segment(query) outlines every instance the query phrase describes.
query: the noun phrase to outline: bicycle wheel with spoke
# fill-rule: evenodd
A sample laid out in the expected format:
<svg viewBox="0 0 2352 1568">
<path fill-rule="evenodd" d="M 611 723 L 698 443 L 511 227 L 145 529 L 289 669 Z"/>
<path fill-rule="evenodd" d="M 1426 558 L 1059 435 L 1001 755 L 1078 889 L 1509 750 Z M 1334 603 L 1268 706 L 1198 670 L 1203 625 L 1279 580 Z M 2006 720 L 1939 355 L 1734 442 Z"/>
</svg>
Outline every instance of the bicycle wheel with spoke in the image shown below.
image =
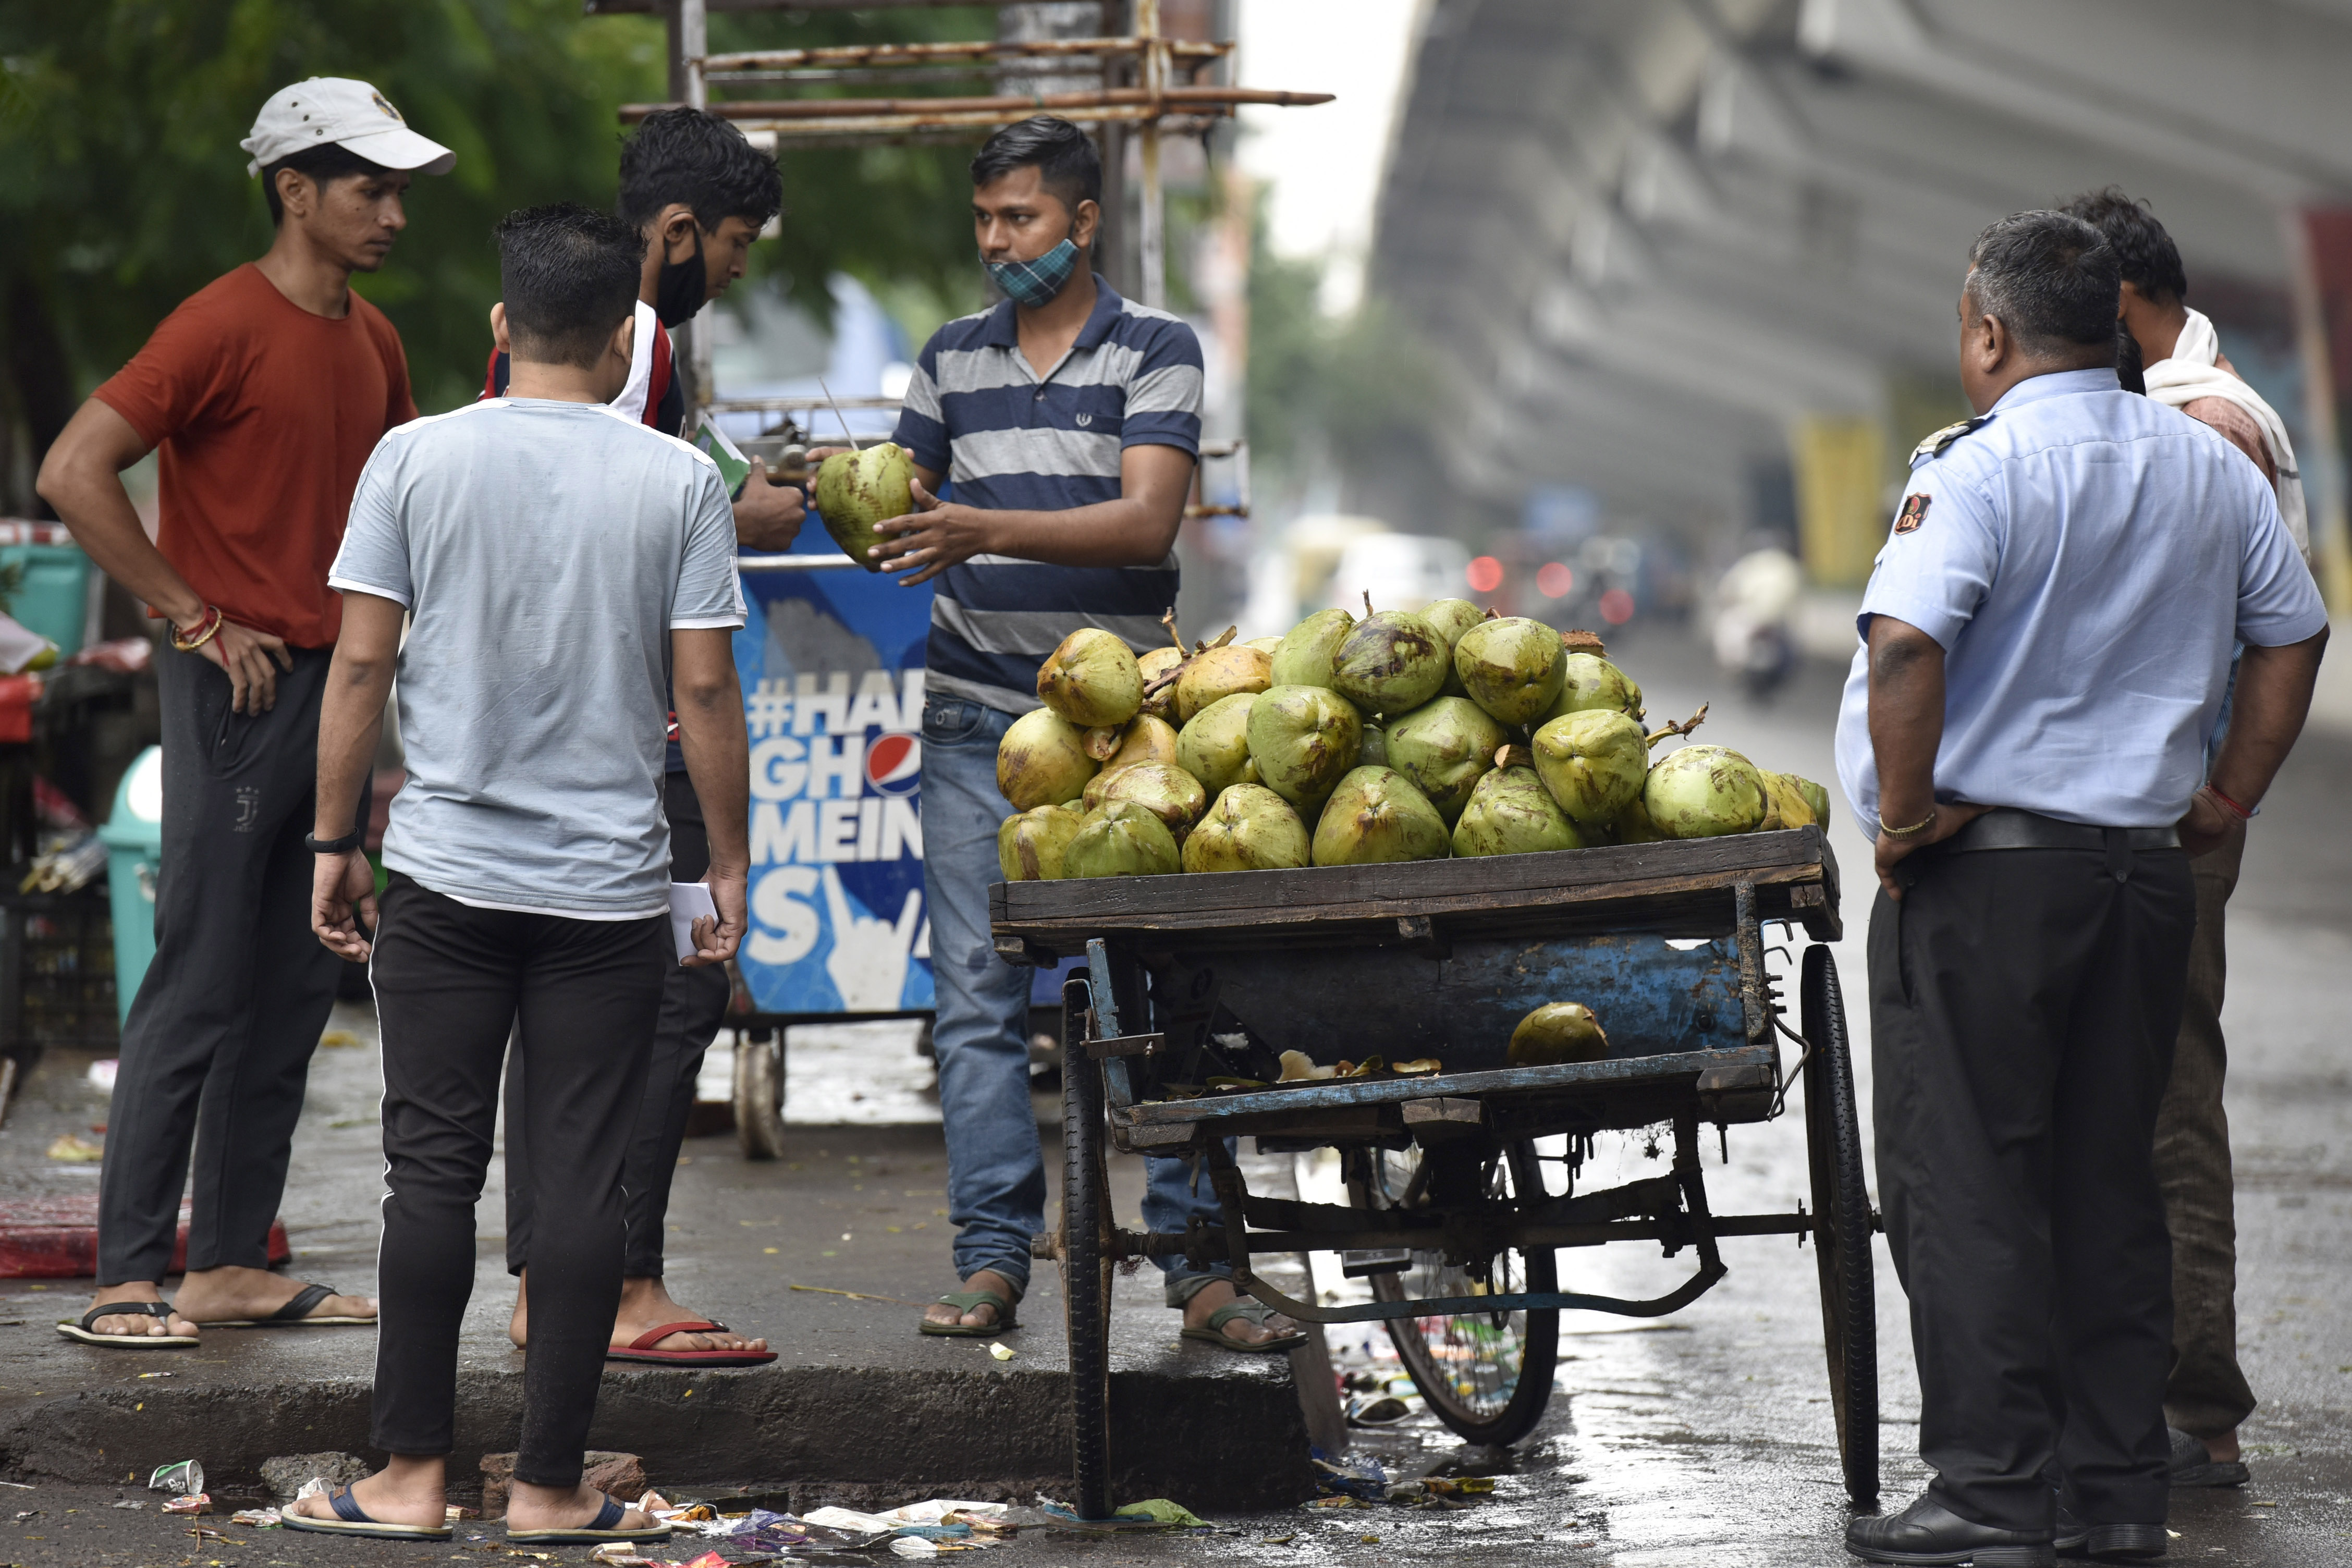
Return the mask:
<svg viewBox="0 0 2352 1568">
<path fill-rule="evenodd" d="M 1541 1310 L 1388 1320 L 1387 1329 L 1417 1389 L 1444 1424 L 1469 1443 L 1503 1446 L 1522 1438 L 1538 1424 L 1550 1395 L 1557 1350 L 1558 1311 Z M 1549 1248 L 1531 1253 L 1506 1248 L 1479 1270 L 1448 1265 L 1439 1252 L 1412 1252 L 1407 1268 L 1370 1277 L 1374 1299 L 1388 1301 L 1557 1290 L 1556 1256 Z M 1349 1186 L 1351 1204 L 1365 1208 L 1422 1208 L 1430 1203 L 1421 1150 L 1365 1150 Z M 1480 1173 L 1486 1197 L 1512 1197 L 1541 1192 L 1540 1170 L 1532 1143 L 1517 1142 L 1490 1159 Z"/>
</svg>

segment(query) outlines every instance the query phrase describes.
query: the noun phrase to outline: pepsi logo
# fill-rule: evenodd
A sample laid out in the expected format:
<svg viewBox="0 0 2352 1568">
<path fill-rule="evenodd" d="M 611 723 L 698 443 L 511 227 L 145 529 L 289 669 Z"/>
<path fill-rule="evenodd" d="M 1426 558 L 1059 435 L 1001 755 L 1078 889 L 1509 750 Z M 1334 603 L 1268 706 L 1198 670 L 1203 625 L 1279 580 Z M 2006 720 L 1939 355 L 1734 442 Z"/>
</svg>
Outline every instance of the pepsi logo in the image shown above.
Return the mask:
<svg viewBox="0 0 2352 1568">
<path fill-rule="evenodd" d="M 865 757 L 865 773 L 867 784 L 874 792 L 889 797 L 913 795 L 919 788 L 920 741 L 913 735 L 885 733 L 870 745 Z"/>
</svg>

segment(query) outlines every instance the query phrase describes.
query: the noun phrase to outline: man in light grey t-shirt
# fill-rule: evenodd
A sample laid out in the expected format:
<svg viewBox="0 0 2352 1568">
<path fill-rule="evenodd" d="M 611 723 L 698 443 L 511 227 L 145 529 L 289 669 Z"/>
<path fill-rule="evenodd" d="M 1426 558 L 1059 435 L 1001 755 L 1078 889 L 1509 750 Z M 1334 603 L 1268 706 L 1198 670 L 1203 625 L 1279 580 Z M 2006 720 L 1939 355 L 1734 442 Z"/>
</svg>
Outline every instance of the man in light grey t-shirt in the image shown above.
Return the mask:
<svg viewBox="0 0 2352 1568">
<path fill-rule="evenodd" d="M 723 963 L 744 929 L 748 760 L 730 637 L 742 622 L 730 498 L 708 457 L 608 409 L 629 367 L 642 241 L 620 220 L 572 206 L 516 213 L 500 226 L 503 300 L 492 321 L 512 364 L 507 395 L 391 431 L 369 459 L 330 582 L 345 595 L 345 615 L 321 714 L 312 926 L 331 950 L 370 961 L 383 1037 L 386 1178 L 373 1445 L 392 1456 L 387 1468 L 339 1493 L 298 1501 L 283 1517 L 297 1531 L 446 1540 L 444 1472 L 453 1436 L 457 1333 L 476 1268 L 473 1216 L 490 1152 L 509 1033 L 525 1070 L 520 1121 L 534 1151 L 533 1310 L 508 1533 L 514 1542 L 654 1541 L 667 1533 L 645 1515 L 582 1484 L 583 1456 L 623 1276 L 623 1165 L 673 947 L 668 833 L 661 804 L 667 710 L 674 689 L 680 745 L 707 820 L 714 921 L 696 921 L 688 964 Z M 351 826 L 395 668 L 409 777 L 391 806 L 382 900 Z"/>
</svg>

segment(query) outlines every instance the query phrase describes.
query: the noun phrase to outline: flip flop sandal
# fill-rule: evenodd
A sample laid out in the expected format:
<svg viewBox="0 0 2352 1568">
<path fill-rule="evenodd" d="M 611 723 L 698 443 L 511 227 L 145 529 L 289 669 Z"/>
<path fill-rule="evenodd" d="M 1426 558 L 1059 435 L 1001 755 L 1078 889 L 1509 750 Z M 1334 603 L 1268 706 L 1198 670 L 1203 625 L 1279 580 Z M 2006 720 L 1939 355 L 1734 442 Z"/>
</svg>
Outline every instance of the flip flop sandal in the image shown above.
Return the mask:
<svg viewBox="0 0 2352 1568">
<path fill-rule="evenodd" d="M 605 1359 L 609 1361 L 659 1365 L 685 1365 L 712 1367 L 742 1367 L 766 1364 L 778 1360 L 777 1352 L 717 1349 L 661 1351 L 654 1348 L 661 1340 L 678 1332 L 730 1332 L 726 1325 L 712 1321 L 692 1320 L 662 1325 L 637 1337 L 626 1348 L 608 1349 Z"/>
<path fill-rule="evenodd" d="M 1266 1320 L 1276 1314 L 1275 1310 L 1256 1300 L 1238 1300 L 1212 1311 L 1205 1327 L 1182 1329 L 1181 1338 L 1213 1343 L 1234 1353 L 1259 1354 L 1286 1351 L 1307 1341 L 1303 1330 L 1279 1334 L 1261 1343 L 1244 1343 L 1222 1332 L 1224 1324 L 1241 1317 L 1260 1329 L 1266 1327 Z"/>
<path fill-rule="evenodd" d="M 338 1490 L 330 1489 L 325 1496 L 337 1517 L 331 1520 L 315 1519 L 289 1510 L 280 1511 L 280 1525 L 291 1531 L 389 1540 L 450 1541 L 455 1529 L 447 1524 L 430 1526 L 387 1523 L 373 1520 L 357 1502 L 349 1485 Z"/>
<path fill-rule="evenodd" d="M 509 1529 L 506 1538 L 510 1543 L 551 1544 L 617 1542 L 651 1542 L 666 1541 L 672 1535 L 672 1528 L 665 1524 L 630 1531 L 615 1528 L 628 1510 L 607 1494 L 596 1518 L 590 1526 L 520 1531 Z"/>
<path fill-rule="evenodd" d="M 2244 1486 L 2250 1481 L 2250 1471 L 2242 1461 L 2215 1461 L 2203 1441 L 2179 1428 L 2168 1428 L 2170 1451 L 2168 1468 L 2168 1485 L 2177 1488 L 2207 1488 Z"/>
<path fill-rule="evenodd" d="M 339 1293 L 333 1286 L 313 1283 L 305 1286 L 277 1311 L 265 1319 L 204 1321 L 200 1327 L 232 1328 L 269 1328 L 344 1326 L 375 1326 L 377 1318 L 343 1315 L 310 1316 L 310 1310 L 324 1300 Z"/>
<path fill-rule="evenodd" d="M 992 1338 L 1000 1333 L 1017 1330 L 1014 1310 L 1016 1303 L 993 1291 L 982 1290 L 948 1293 L 938 1298 L 937 1302 L 956 1307 L 960 1314 L 967 1314 L 980 1306 L 992 1306 L 997 1313 L 996 1323 L 982 1326 L 966 1326 L 960 1323 L 939 1323 L 924 1318 L 918 1325 L 920 1334 L 938 1337 Z"/>
<path fill-rule="evenodd" d="M 202 1342 L 195 1335 L 160 1335 L 105 1334 L 95 1331 L 91 1325 L 100 1318 L 113 1315 L 141 1315 L 167 1321 L 173 1311 L 169 1303 L 146 1301 L 118 1301 L 94 1307 L 80 1319 L 79 1324 L 62 1320 L 56 1324 L 57 1331 L 66 1337 L 94 1346 L 124 1349 L 180 1348 L 194 1346 Z"/>
</svg>

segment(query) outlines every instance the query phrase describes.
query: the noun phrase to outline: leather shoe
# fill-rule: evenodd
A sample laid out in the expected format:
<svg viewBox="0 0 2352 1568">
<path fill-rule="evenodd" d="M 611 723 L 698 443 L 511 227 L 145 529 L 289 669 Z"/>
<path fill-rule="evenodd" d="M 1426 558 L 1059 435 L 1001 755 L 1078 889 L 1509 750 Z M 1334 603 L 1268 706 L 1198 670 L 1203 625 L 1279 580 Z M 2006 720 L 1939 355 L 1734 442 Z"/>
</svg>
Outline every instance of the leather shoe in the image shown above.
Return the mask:
<svg viewBox="0 0 2352 1568">
<path fill-rule="evenodd" d="M 2058 1556 L 2109 1562 L 2142 1562 L 2165 1556 L 2168 1547 L 2167 1528 L 2159 1523 L 2086 1525 L 2062 1502 L 2058 1509 L 2054 1544 Z"/>
<path fill-rule="evenodd" d="M 2169 1452 L 2168 1467 L 2168 1484 L 2175 1488 L 2239 1487 L 2247 1484 L 2251 1476 L 2245 1465 L 2241 1461 L 2216 1462 L 2203 1441 L 2180 1428 L 2168 1427 Z"/>
<path fill-rule="evenodd" d="M 1926 1566 L 1973 1564 L 1975 1568 L 2055 1568 L 2055 1552 L 2048 1532 L 2011 1531 L 1980 1524 L 1954 1514 L 1929 1497 L 1922 1496 L 1899 1514 L 1852 1519 L 1845 1531 L 1848 1551 L 1873 1563 Z"/>
</svg>

